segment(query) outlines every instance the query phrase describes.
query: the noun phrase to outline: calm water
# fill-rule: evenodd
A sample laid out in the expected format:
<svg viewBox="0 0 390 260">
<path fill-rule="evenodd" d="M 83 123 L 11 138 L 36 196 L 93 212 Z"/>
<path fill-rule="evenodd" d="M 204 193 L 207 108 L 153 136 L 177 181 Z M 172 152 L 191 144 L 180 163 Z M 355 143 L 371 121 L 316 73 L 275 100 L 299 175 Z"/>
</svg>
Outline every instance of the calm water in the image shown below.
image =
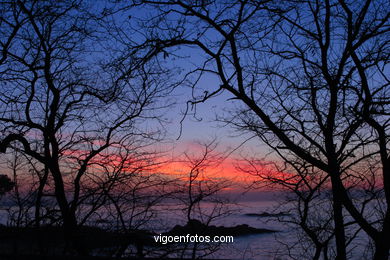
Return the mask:
<svg viewBox="0 0 390 260">
<path fill-rule="evenodd" d="M 237 225 L 246 224 L 252 227 L 270 229 L 280 231 L 275 233 L 262 234 L 234 237 L 234 243 L 224 244 L 219 251 L 208 257 L 218 259 L 249 259 L 247 260 L 289 259 L 278 256 L 280 251 L 283 246 L 280 242 L 287 243 L 292 239 L 291 230 L 285 225 L 271 218 L 263 217 L 259 217 L 245 216 L 246 213 L 253 213 L 272 212 L 278 203 L 275 201 L 253 201 L 249 202 L 243 202 L 230 206 L 234 213 L 214 221 L 210 225 L 236 226 Z M 181 210 L 173 206 L 167 206 L 165 215 L 156 222 L 161 224 L 157 229 L 162 231 L 170 228 L 177 224 L 183 225 L 185 222 Z M 202 207 L 208 208 L 212 206 L 207 204 Z"/>
<path fill-rule="evenodd" d="M 279 231 L 279 232 L 268 234 L 263 234 L 234 237 L 234 243 L 224 244 L 220 250 L 206 258 L 224 259 L 270 260 L 275 259 L 282 260 L 293 259 L 286 256 L 287 249 L 286 245 L 294 245 L 298 243 L 298 235 L 300 230 L 289 226 L 276 220 L 275 218 L 265 217 L 253 217 L 244 215 L 247 213 L 280 212 L 282 208 L 275 210 L 279 203 L 273 200 L 257 201 L 244 202 L 230 206 L 235 212 L 224 218 L 218 219 L 212 223 L 213 225 L 234 226 L 242 224 L 247 224 L 252 227 L 270 229 Z M 371 259 L 370 253 L 365 252 L 368 244 L 368 237 L 361 231 L 348 247 L 349 253 L 348 259 L 355 260 Z M 184 225 L 183 216 L 178 209 L 176 211 L 174 206 L 170 206 L 163 217 L 159 221 L 161 230 L 173 227 L 176 224 Z M 310 259 L 311 252 L 304 253 L 300 248 L 296 252 L 304 254 L 294 259 Z M 204 207 L 210 207 L 207 203 Z M 312 250 L 309 246 L 309 251 Z M 290 251 L 294 254 L 294 251 Z M 289 205 L 284 206 L 289 207 Z"/>
<path fill-rule="evenodd" d="M 220 250 L 207 257 L 213 259 L 245 259 L 249 260 L 290 259 L 285 255 L 286 244 L 290 245 L 296 243 L 297 239 L 297 230 L 292 229 L 285 224 L 279 222 L 272 218 L 244 216 L 247 213 L 259 213 L 266 212 L 273 213 L 278 202 L 271 200 L 263 201 L 250 201 L 228 206 L 233 212 L 227 216 L 216 220 L 211 223 L 213 225 L 234 226 L 242 224 L 246 224 L 252 227 L 270 229 L 280 231 L 275 233 L 253 235 L 234 237 L 234 243 L 224 244 Z M 172 203 L 156 208 L 159 213 L 158 217 L 150 221 L 148 228 L 152 229 L 156 232 L 163 232 L 169 230 L 176 224 L 184 225 L 186 221 L 184 215 L 179 206 Z M 354 260 L 369 259 L 363 253 L 367 244 L 367 237 L 362 234 L 356 239 L 351 247 L 353 250 L 349 258 Z M 0 224 L 7 224 L 7 212 L 4 210 L 0 210 Z M 203 208 L 207 211 L 212 206 L 209 204 L 204 204 Z"/>
</svg>

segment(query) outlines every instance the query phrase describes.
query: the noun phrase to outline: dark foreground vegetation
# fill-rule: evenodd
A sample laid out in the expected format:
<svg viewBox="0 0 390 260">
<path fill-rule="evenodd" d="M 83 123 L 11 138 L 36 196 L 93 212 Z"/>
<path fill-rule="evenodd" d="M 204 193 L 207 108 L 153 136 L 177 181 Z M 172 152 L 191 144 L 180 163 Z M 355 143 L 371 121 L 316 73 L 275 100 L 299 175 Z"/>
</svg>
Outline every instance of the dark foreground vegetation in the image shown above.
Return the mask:
<svg viewBox="0 0 390 260">
<path fill-rule="evenodd" d="M 48 259 L 52 258 L 59 259 L 121 259 L 124 255 L 126 259 L 154 259 L 149 257 L 145 257 L 145 252 L 150 251 L 167 250 L 167 248 L 179 250 L 177 246 L 173 243 L 170 245 L 164 245 L 155 242 L 153 236 L 158 234 L 140 230 L 131 231 L 126 233 L 108 231 L 101 228 L 84 226 L 75 231 L 70 241 L 76 241 L 77 245 L 70 243 L 68 239 L 64 237 L 64 228 L 51 226 L 35 228 L 19 227 L 21 228 L 0 226 L 0 255 L 1 259 L 31 259 Z M 236 237 L 257 234 L 274 233 L 274 230 L 252 228 L 247 225 L 239 225 L 234 227 L 212 226 L 208 226 L 196 220 L 192 220 L 184 226 L 177 226 L 162 235 L 168 235 L 177 236 L 190 234 L 194 235 L 213 236 L 232 236 Z M 166 256 L 162 258 L 177 259 Z"/>
<path fill-rule="evenodd" d="M 243 224 L 232 227 L 217 226 L 211 225 L 207 225 L 203 224 L 199 221 L 194 219 L 195 220 L 190 220 L 187 224 L 183 226 L 177 225 L 172 229 L 165 234 L 170 235 L 180 235 L 193 234 L 213 236 L 233 236 L 235 237 L 248 235 L 259 234 L 273 233 L 278 231 L 267 229 L 262 229 L 251 227 L 246 224 Z"/>
<path fill-rule="evenodd" d="M 77 245 L 73 244 L 69 244 L 69 240 L 64 237 L 64 230 L 60 227 L 48 226 L 50 227 L 30 228 L 0 227 L 0 248 L 3 255 L 16 256 L 20 255 L 43 256 L 55 256 L 68 255 L 68 257 L 75 256 L 80 253 L 84 256 L 93 255 L 101 257 L 114 256 L 121 256 L 126 249 L 133 244 L 135 249 L 141 251 L 134 254 L 138 254 L 138 258 L 142 256 L 142 247 L 154 244 L 153 238 L 147 232 L 139 231 L 125 233 L 106 231 L 100 228 L 83 226 L 73 233 L 72 241 L 76 241 Z M 79 252 L 74 251 L 75 246 Z"/>
<path fill-rule="evenodd" d="M 254 181 L 248 188 L 282 189 L 288 192 L 277 219 L 289 225 L 296 233 L 293 241 L 282 245 L 281 258 L 346 260 L 356 257 L 367 259 L 388 260 L 390 247 L 390 8 L 387 0 L 101 0 L 2 0 L 0 6 L 0 198 L 7 194 L 1 213 L 6 227 L 2 227 L 0 247 L 11 254 L 30 254 L 33 246 L 38 248 L 38 253 L 52 252 L 58 254 L 60 244 L 66 256 L 91 255 L 97 245 L 104 247 L 116 244 L 115 250 L 106 253 L 113 257 L 142 255 L 198 259 L 207 258 L 221 246 L 195 244 L 161 248 L 147 252 L 135 235 L 153 222 L 166 201 L 176 202 L 182 218 L 189 223 L 199 220 L 202 225 L 211 226 L 214 219 L 231 214 L 227 201 L 219 193 L 231 189 L 232 181 L 210 175 L 207 171 L 218 168 L 228 155 L 237 155 L 236 168 L 240 175 L 251 175 Z M 182 136 L 183 125 L 189 117 L 201 122 L 197 110 L 204 102 L 214 102 L 216 122 L 234 130 L 242 140 L 242 146 L 253 139 L 266 145 L 269 150 L 218 152 L 216 140 L 203 141 L 198 153 L 186 152 L 172 156 L 173 137 Z M 129 253 L 124 245 L 134 241 L 136 249 Z M 171 122 L 176 122 L 174 133 L 169 132 Z M 180 163 L 178 169 L 168 169 L 174 163 Z M 19 248 L 16 242 L 24 244 L 25 248 Z M 206 201 L 212 207 L 202 207 Z"/>
</svg>

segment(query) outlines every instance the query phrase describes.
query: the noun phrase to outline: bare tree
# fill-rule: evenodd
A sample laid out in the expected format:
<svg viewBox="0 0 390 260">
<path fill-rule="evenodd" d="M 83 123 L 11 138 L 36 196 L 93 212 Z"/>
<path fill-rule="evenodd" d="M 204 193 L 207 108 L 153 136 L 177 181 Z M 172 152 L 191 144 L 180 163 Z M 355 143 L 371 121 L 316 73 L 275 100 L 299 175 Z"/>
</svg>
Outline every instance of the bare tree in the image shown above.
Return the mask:
<svg viewBox="0 0 390 260">
<path fill-rule="evenodd" d="M 178 184 L 182 187 L 179 191 L 179 199 L 184 207 L 183 210 L 187 219 L 187 224 L 193 233 L 202 233 L 207 232 L 207 227 L 216 219 L 228 216 L 232 212 L 229 208 L 229 200 L 219 194 L 232 185 L 229 180 L 212 176 L 212 172 L 218 168 L 226 158 L 225 154 L 217 151 L 218 144 L 215 138 L 208 142 L 199 142 L 198 146 L 202 151 L 185 152 L 183 164 L 185 165 L 184 172 L 182 179 Z M 220 245 L 215 245 L 209 244 L 203 245 L 195 242 L 191 250 L 191 259 L 196 259 L 200 254 L 204 257 L 220 249 Z M 198 221 L 203 225 L 203 231 L 198 224 Z M 185 254 L 186 248 L 183 251 Z"/>
<path fill-rule="evenodd" d="M 25 225 L 30 222 L 29 213 L 33 205 L 32 200 L 33 194 L 30 188 L 34 185 L 30 185 L 29 184 L 27 188 L 24 181 L 23 183 L 23 178 L 30 178 L 29 174 L 21 174 L 21 171 L 23 171 L 23 164 L 25 163 L 22 155 L 15 151 L 11 157 L 0 165 L 5 169 L 12 173 L 12 178 L 14 185 L 13 191 L 10 194 L 8 205 L 9 203 L 10 205 L 8 208 L 8 219 L 9 225 L 19 227 Z M 22 175 L 22 178 L 18 178 Z M 32 183 L 29 180 L 28 183 Z"/>
<path fill-rule="evenodd" d="M 170 186 L 172 191 L 170 196 L 166 196 L 170 201 L 168 209 L 179 213 L 180 218 L 185 220 L 185 225 L 175 227 L 167 234 L 176 235 L 184 235 L 189 234 L 193 235 L 210 236 L 207 228 L 218 219 L 226 217 L 232 213 L 231 205 L 232 201 L 223 194 L 224 190 L 232 187 L 232 182 L 226 178 L 214 176 L 216 173 L 221 172 L 219 168 L 227 156 L 224 152 L 218 151 L 218 143 L 215 139 L 208 141 L 198 141 L 191 145 L 191 150 L 187 150 L 181 155 L 176 155 L 171 164 L 174 170 L 168 170 L 167 174 L 171 180 Z M 199 259 L 214 253 L 222 248 L 220 243 L 201 243 L 198 241 L 191 243 L 187 241 L 189 243 L 179 244 L 175 244 L 162 248 L 159 257 L 172 256 L 183 258 Z"/>
<path fill-rule="evenodd" d="M 225 204 L 222 198 L 219 198 L 218 193 L 230 187 L 231 182 L 226 179 L 211 176 L 210 171 L 216 171 L 221 164 L 226 159 L 226 155 L 220 152 L 216 151 L 218 144 L 215 139 L 205 143 L 199 143 L 200 152 L 184 152 L 184 161 L 182 162 L 185 166 L 182 178 L 183 183 L 181 192 L 183 196 L 179 197 L 179 198 L 184 206 L 183 210 L 185 213 L 187 221 L 190 221 L 194 219 L 200 219 L 202 223 L 207 225 L 215 218 L 221 217 L 223 215 Z M 201 205 L 203 203 L 211 203 L 214 205 L 208 213 Z"/>
<path fill-rule="evenodd" d="M 272 217 L 285 225 L 294 235 L 294 239 L 290 239 L 295 242 L 288 243 L 283 241 L 279 241 L 285 250 L 284 253 L 293 259 L 334 259 L 334 246 L 332 245 L 335 233 L 334 230 L 332 204 L 329 175 L 320 171 L 313 166 L 298 158 L 285 158 L 283 163 L 268 162 L 264 159 L 247 156 L 237 166 L 238 170 L 245 173 L 256 177 L 257 181 L 251 184 L 252 188 L 270 188 L 284 191 L 280 203 L 275 209 L 277 213 Z M 351 230 L 347 226 L 351 226 L 353 223 L 346 223 L 346 228 L 351 234 L 347 243 L 352 241 L 360 230 Z M 278 254 L 282 254 L 278 249 Z"/>
<path fill-rule="evenodd" d="M 150 245 L 150 237 L 148 237 L 155 227 L 150 223 L 157 218 L 159 213 L 158 205 L 164 200 L 171 195 L 174 191 L 171 187 L 173 180 L 160 173 L 161 166 L 165 163 L 162 159 L 162 154 L 155 152 L 138 150 L 136 157 L 131 147 L 126 146 L 124 147 L 117 147 L 115 152 L 100 157 L 96 162 L 96 166 L 88 172 L 86 178 L 82 183 L 82 195 L 78 215 L 81 224 L 87 224 L 90 226 L 97 226 L 110 231 L 115 231 L 124 236 L 120 244 L 116 245 L 116 249 L 112 254 L 117 257 L 121 257 L 133 254 L 132 245 L 136 245 L 136 253 L 139 257 L 144 255 L 144 246 Z"/>
<path fill-rule="evenodd" d="M 89 195 L 85 194 L 84 181 L 90 179 L 95 167 L 103 162 L 106 155 L 115 153 L 121 147 L 126 147 L 129 153 L 128 158 L 140 156 L 142 150 L 146 153 L 146 147 L 160 138 L 162 133 L 158 127 L 150 131 L 145 124 L 146 119 L 160 123 L 158 110 L 168 105 L 154 102 L 166 94 L 168 87 L 159 85 L 164 80 L 164 76 L 160 76 L 158 68 L 150 64 L 139 66 L 133 63 L 126 63 L 126 71 L 117 56 L 107 61 L 108 55 L 102 47 L 108 38 L 100 34 L 98 24 L 86 11 L 86 3 L 82 1 L 12 1 L 1 3 L 1 51 L 2 55 L 0 66 L 0 111 L 1 131 L 0 152 L 5 153 L 9 149 L 18 150 L 32 161 L 32 165 L 37 164 L 36 173 L 39 179 L 38 196 L 36 202 L 36 221 L 40 218 L 40 205 L 42 196 L 55 196 L 67 240 L 72 242 L 73 233 L 79 225 L 85 223 L 87 215 L 78 220 L 77 213 L 81 205 Z"/>
<path fill-rule="evenodd" d="M 143 57 L 147 61 L 159 55 L 166 57 L 173 53 L 181 54 L 177 47 L 196 49 L 201 60 L 195 60 L 185 77 L 193 82 L 194 96 L 191 104 L 198 104 L 222 92 L 228 92 L 234 100 L 239 100 L 243 106 L 238 110 L 233 110 L 233 117 L 223 119 L 240 130 L 257 136 L 284 157 L 297 156 L 307 163 L 328 175 L 332 188 L 332 206 L 336 247 L 336 259 L 346 259 L 345 208 L 364 232 L 371 238 L 375 245 L 374 259 L 388 259 L 390 246 L 384 242 L 390 240 L 390 195 L 388 142 L 389 122 L 388 114 L 389 96 L 388 92 L 389 80 L 387 76 L 389 56 L 389 20 L 390 14 L 385 1 L 327 1 L 235 1 L 227 3 L 219 1 L 136 1 L 134 7 L 147 6 L 152 8 L 147 21 L 141 18 L 145 41 L 139 44 Z M 384 199 L 385 213 L 372 218 L 365 205 L 354 199 L 348 185 L 358 178 L 368 179 L 358 168 L 369 166 L 365 161 L 377 159 L 381 166 L 374 174 Z M 202 89 L 198 79 L 211 74 L 218 77 L 220 84 L 207 89 Z M 377 203 L 381 203 L 382 198 L 376 198 Z"/>
</svg>

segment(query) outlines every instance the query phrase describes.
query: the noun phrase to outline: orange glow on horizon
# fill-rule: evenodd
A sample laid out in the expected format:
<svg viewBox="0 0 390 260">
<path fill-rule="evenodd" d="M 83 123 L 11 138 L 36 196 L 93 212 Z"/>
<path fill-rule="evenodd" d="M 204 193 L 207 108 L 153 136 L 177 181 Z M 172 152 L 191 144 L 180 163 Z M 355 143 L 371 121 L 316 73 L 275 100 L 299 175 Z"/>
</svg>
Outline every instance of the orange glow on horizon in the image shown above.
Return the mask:
<svg viewBox="0 0 390 260">
<path fill-rule="evenodd" d="M 227 180 L 239 184 L 247 185 L 254 182 L 258 182 L 262 180 L 261 175 L 254 175 L 249 173 L 242 170 L 243 166 L 241 167 L 237 165 L 237 160 L 233 159 L 226 159 L 215 167 L 205 168 L 198 180 L 204 181 L 211 180 Z M 171 162 L 163 165 L 159 167 L 159 171 L 165 174 L 175 176 L 179 176 L 184 180 L 188 180 L 190 173 L 191 169 L 186 162 Z M 280 173 L 274 170 L 275 177 L 282 177 L 283 173 Z M 270 169 L 264 167 L 264 174 L 270 172 Z"/>
<path fill-rule="evenodd" d="M 89 166 L 95 172 L 101 172 L 101 173 L 113 171 L 134 172 L 153 174 L 162 174 L 185 181 L 189 181 L 189 175 L 191 171 L 191 164 L 182 157 L 178 156 L 170 159 L 163 156 L 157 156 L 150 152 L 150 156 L 146 151 L 144 156 L 135 153 L 133 154 L 122 155 L 118 154 L 113 151 L 104 151 L 91 160 Z M 208 166 L 204 166 L 201 170 L 201 174 L 198 176 L 196 181 L 201 181 L 205 182 L 210 181 L 227 181 L 231 182 L 233 186 L 241 187 L 248 186 L 254 183 L 266 183 L 266 176 L 282 179 L 289 178 L 290 174 L 277 171 L 272 163 L 259 160 L 255 161 L 253 165 L 248 165 L 248 162 L 239 160 L 232 158 L 225 158 L 219 162 L 213 163 Z M 85 159 L 91 151 L 85 150 L 66 150 L 62 153 L 64 157 L 69 159 L 75 167 L 73 170 L 77 170 L 79 166 L 76 162 Z M 201 153 L 202 151 L 198 145 L 187 142 L 185 147 L 196 153 Z"/>
</svg>

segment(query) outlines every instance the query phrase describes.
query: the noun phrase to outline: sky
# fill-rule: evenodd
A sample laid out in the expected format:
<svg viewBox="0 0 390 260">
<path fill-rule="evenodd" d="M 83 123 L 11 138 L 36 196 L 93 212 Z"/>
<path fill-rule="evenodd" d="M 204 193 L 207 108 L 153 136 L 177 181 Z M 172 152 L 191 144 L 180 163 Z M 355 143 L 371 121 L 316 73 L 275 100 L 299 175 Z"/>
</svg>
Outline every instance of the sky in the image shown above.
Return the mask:
<svg viewBox="0 0 390 260">
<path fill-rule="evenodd" d="M 199 142 L 204 142 L 215 140 L 218 144 L 217 150 L 226 156 L 222 163 L 212 169 L 207 169 L 206 175 L 218 178 L 227 178 L 235 182 L 240 185 L 247 184 L 257 179 L 245 173 L 237 171 L 236 167 L 242 159 L 247 157 L 247 155 L 256 156 L 261 159 L 266 157 L 270 150 L 256 138 L 241 132 L 234 131 L 230 126 L 226 126 L 222 123 L 215 120 L 217 116 L 228 114 L 226 108 L 230 109 L 240 105 L 239 103 L 230 99 L 231 96 L 225 92 L 206 101 L 196 106 L 196 112 L 190 108 L 186 117 L 183 120 L 183 114 L 186 109 L 187 101 L 191 99 L 191 93 L 192 89 L 187 85 L 184 84 L 177 87 L 172 94 L 176 103 L 174 106 L 168 108 L 164 115 L 170 122 L 165 125 L 166 133 L 166 139 L 161 146 L 166 150 L 170 151 L 170 155 L 173 160 L 180 159 L 185 152 L 188 153 L 199 154 Z M 166 63 L 171 63 L 170 66 L 177 67 L 187 70 L 202 63 L 205 57 L 193 48 L 188 47 L 180 50 L 176 54 L 185 57 L 184 59 L 176 58 L 171 56 L 167 58 Z M 85 59 L 85 61 L 97 66 L 95 61 L 103 58 L 109 48 L 113 48 L 113 56 L 116 56 L 115 47 L 124 44 L 115 42 L 115 38 L 109 38 L 101 43 L 91 43 L 90 49 L 97 48 L 92 54 Z M 212 90 L 221 85 L 218 77 L 205 73 L 196 85 L 197 91 L 196 95 L 202 95 L 203 91 L 208 90 Z M 123 16 L 123 12 L 112 16 L 113 21 L 120 25 L 127 26 L 126 24 L 132 15 L 146 18 L 147 11 L 143 10 L 137 10 L 137 13 L 132 13 L 128 16 Z M 185 167 L 179 163 L 174 163 L 165 169 L 174 172 L 182 172 Z M 105 4 L 109 4 L 108 1 L 88 2 L 92 9 L 103 9 Z M 98 49 L 99 44 L 106 44 L 107 49 Z M 131 35 L 130 39 L 136 41 L 138 36 Z M 93 74 L 95 69 L 90 67 Z M 178 78 L 182 76 L 178 74 Z"/>
<path fill-rule="evenodd" d="M 185 152 L 189 152 L 196 147 L 199 147 L 199 142 L 206 142 L 212 140 L 218 141 L 218 146 L 217 150 L 229 155 L 218 168 L 208 172 L 212 176 L 223 176 L 235 180 L 240 179 L 240 184 L 244 178 L 250 182 L 256 179 L 247 174 L 237 171 L 236 168 L 238 161 L 244 159 L 249 154 L 253 156 L 256 155 L 260 158 L 266 158 L 275 159 L 275 157 L 269 156 L 270 150 L 255 137 L 236 131 L 229 126 L 215 120 L 217 116 L 228 115 L 226 109 L 231 109 L 241 105 L 236 101 L 230 100 L 231 96 L 226 92 L 212 98 L 203 103 L 197 104 L 196 110 L 189 108 L 187 116 L 183 119 L 187 105 L 187 101 L 191 99 L 192 88 L 184 84 L 177 87 L 172 94 L 175 96 L 175 106 L 167 110 L 164 116 L 168 119 L 169 123 L 165 126 L 167 131 L 167 145 L 171 151 L 172 158 L 180 157 Z M 195 48 L 191 47 L 182 47 L 178 50 L 175 50 L 175 55 L 168 56 L 163 62 L 169 64 L 172 68 L 177 67 L 186 71 L 192 69 L 200 64 L 204 61 L 205 56 Z M 143 19 L 147 18 L 150 14 L 150 9 L 138 8 L 139 9 L 129 10 L 115 14 L 112 18 L 118 26 L 122 25 L 125 27 L 133 22 L 138 18 Z M 205 73 L 200 79 L 196 87 L 196 95 L 202 95 L 205 90 L 213 90 L 220 85 L 220 81 L 217 76 Z M 142 42 L 142 35 L 131 34 L 127 36 L 132 40 Z M 103 8 L 103 4 L 110 4 L 102 0 L 93 8 Z M 180 171 L 180 169 L 173 169 L 173 171 Z M 174 167 L 181 167 L 176 164 Z M 179 78 L 184 75 L 178 75 Z"/>
<path fill-rule="evenodd" d="M 218 143 L 217 151 L 230 155 L 217 168 L 209 172 L 210 175 L 224 177 L 235 180 L 241 183 L 245 180 L 249 182 L 255 180 L 253 177 L 239 171 L 236 168 L 238 161 L 244 158 L 249 154 L 253 155 L 257 153 L 260 158 L 265 157 L 270 150 L 256 138 L 248 134 L 244 134 L 235 130 L 231 126 L 227 126 L 220 122 L 216 121 L 216 116 L 226 113 L 225 108 L 233 105 L 233 102 L 228 100 L 230 96 L 225 93 L 216 97 L 212 98 L 204 103 L 198 104 L 196 108 L 196 116 L 190 112 L 182 121 L 184 112 L 186 108 L 186 101 L 189 97 L 187 93 L 182 93 L 178 99 L 178 104 L 168 113 L 171 121 L 167 128 L 169 138 L 172 142 L 173 151 L 172 153 L 173 157 L 177 156 L 185 152 L 191 152 L 200 153 L 200 147 L 199 142 L 202 143 L 214 140 Z M 209 88 L 208 86 L 218 83 L 213 78 L 205 76 L 200 84 L 202 87 Z"/>
</svg>

